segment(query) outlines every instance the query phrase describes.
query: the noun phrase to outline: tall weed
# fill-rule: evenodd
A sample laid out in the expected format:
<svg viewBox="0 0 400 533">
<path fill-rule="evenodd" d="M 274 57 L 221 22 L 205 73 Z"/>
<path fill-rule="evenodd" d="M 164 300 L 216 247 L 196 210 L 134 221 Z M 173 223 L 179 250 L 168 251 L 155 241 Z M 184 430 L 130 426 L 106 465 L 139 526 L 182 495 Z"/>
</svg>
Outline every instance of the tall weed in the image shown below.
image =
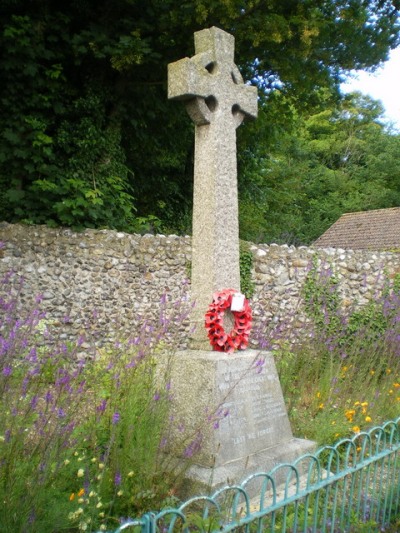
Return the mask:
<svg viewBox="0 0 400 533">
<path fill-rule="evenodd" d="M 295 434 L 317 441 L 320 445 L 333 443 L 340 438 L 351 435 L 371 426 L 398 416 L 400 412 L 400 294 L 398 279 L 386 280 L 382 291 L 366 305 L 361 307 L 344 308 L 341 304 L 338 280 L 333 270 L 328 266 L 318 271 L 316 262 L 311 268 L 303 290 L 304 307 L 309 318 L 295 343 L 281 342 L 275 353 L 282 387 Z"/>
<path fill-rule="evenodd" d="M 55 323 L 40 310 L 40 296 L 33 304 L 31 309 L 24 307 L 19 296 L 23 282 L 10 273 L 0 283 L 0 499 L 0 521 L 2 533 L 20 532 L 39 533 L 62 531 L 90 531 L 115 529 L 123 518 L 140 514 L 148 509 L 172 504 L 190 458 L 177 469 L 165 451 L 171 430 L 179 421 L 170 420 L 168 414 L 172 391 L 169 376 L 169 364 L 164 365 L 161 373 L 156 371 L 156 359 L 161 352 L 168 361 L 172 360 L 177 335 L 191 308 L 187 301 L 170 302 L 165 296 L 161 298 L 159 319 L 153 323 L 142 321 L 142 327 L 134 337 L 110 342 L 103 339 L 94 313 L 87 330 L 74 344 L 60 341 L 60 325 Z M 85 353 L 90 363 L 85 364 Z"/>
</svg>

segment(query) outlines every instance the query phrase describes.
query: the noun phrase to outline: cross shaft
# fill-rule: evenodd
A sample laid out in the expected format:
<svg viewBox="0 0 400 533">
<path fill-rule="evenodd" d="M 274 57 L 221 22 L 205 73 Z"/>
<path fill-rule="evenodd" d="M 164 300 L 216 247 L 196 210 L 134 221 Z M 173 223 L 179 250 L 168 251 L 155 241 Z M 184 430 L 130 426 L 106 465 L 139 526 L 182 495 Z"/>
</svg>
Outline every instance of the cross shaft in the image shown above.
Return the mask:
<svg viewBox="0 0 400 533">
<path fill-rule="evenodd" d="M 238 207 L 236 145 L 236 129 L 246 117 L 255 118 L 257 114 L 257 88 L 246 86 L 234 61 L 234 37 L 220 29 L 213 27 L 195 33 L 195 56 L 172 63 L 168 68 L 168 98 L 184 100 L 189 114 L 195 124 L 195 148 L 191 291 L 195 306 L 192 317 L 196 329 L 193 335 L 191 348 L 211 350 L 204 326 L 204 316 L 214 292 L 227 288 L 240 289 Z"/>
</svg>

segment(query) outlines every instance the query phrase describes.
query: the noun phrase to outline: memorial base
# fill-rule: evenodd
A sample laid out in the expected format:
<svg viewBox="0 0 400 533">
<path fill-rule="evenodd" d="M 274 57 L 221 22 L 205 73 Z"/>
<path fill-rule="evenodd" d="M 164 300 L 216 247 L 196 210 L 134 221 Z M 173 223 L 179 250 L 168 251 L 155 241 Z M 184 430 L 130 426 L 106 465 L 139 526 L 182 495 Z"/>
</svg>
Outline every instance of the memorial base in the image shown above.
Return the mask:
<svg viewBox="0 0 400 533">
<path fill-rule="evenodd" d="M 293 462 L 297 457 L 315 450 L 315 442 L 293 437 L 272 353 L 249 349 L 231 354 L 197 350 L 182 351 L 176 354 L 171 368 L 172 414 L 175 420 L 182 420 L 182 426 L 172 434 L 172 453 L 184 453 L 187 458 L 191 438 L 195 448 L 197 442 L 202 447 L 193 457 L 193 463 L 187 473 L 191 487 L 190 491 L 193 495 L 201 489 L 212 491 L 223 485 L 238 483 L 250 474 L 257 472 L 267 472 L 279 464 Z M 186 448 L 183 452 L 181 444 L 186 438 Z"/>
</svg>

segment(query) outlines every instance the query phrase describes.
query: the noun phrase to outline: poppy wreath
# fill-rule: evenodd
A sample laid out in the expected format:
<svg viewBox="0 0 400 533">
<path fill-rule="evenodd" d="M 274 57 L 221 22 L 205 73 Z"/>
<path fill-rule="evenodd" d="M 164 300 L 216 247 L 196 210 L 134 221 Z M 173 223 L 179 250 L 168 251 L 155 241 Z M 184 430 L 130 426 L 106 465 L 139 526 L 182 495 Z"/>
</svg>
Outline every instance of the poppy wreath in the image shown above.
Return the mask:
<svg viewBox="0 0 400 533">
<path fill-rule="evenodd" d="M 247 299 L 244 300 L 243 309 L 240 311 L 232 311 L 234 318 L 234 326 L 228 335 L 224 330 L 223 325 L 223 318 L 226 309 L 230 309 L 233 295 L 238 292 L 233 289 L 225 289 L 213 295 L 213 301 L 210 305 L 205 315 L 205 324 L 211 344 L 215 351 L 231 353 L 236 349 L 243 349 L 247 348 L 252 322 L 252 312 Z"/>
</svg>

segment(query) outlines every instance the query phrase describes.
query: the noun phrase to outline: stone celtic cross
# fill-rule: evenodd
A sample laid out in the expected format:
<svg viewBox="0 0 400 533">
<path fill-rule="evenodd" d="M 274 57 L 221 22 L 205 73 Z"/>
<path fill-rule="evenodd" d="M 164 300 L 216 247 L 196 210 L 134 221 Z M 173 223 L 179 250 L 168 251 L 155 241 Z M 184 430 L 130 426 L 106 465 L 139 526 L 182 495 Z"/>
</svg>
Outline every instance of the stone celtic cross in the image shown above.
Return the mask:
<svg viewBox="0 0 400 533">
<path fill-rule="evenodd" d="M 183 59 L 168 65 L 168 99 L 185 100 L 187 110 L 195 125 L 194 203 L 193 208 L 192 266 L 192 298 L 196 303 L 192 318 L 195 328 L 191 348 L 211 350 L 204 326 L 204 316 L 214 292 L 227 288 L 240 289 L 237 172 L 236 143 L 236 129 L 246 117 L 257 118 L 257 89 L 244 84 L 242 77 L 234 61 L 234 37 L 219 28 L 213 27 L 195 33 L 195 56 Z"/>
</svg>

